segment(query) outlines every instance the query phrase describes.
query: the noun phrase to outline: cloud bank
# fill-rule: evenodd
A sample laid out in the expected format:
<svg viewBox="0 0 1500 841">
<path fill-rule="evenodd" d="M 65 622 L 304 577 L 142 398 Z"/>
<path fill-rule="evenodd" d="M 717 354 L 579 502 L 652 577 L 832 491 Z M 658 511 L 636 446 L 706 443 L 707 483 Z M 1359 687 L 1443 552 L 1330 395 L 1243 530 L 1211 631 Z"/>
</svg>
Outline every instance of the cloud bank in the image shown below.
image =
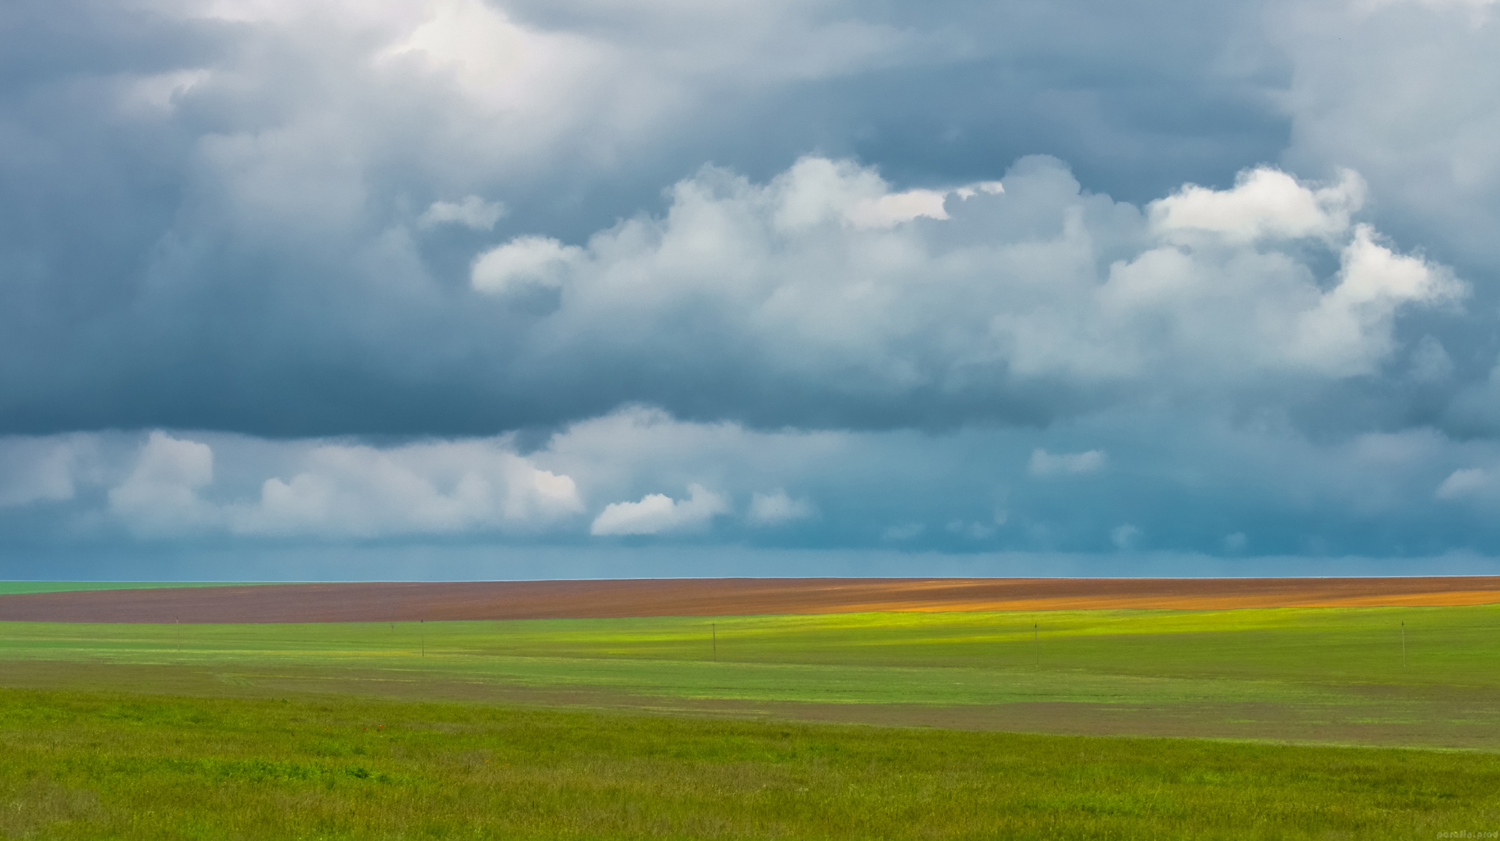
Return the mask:
<svg viewBox="0 0 1500 841">
<path fill-rule="evenodd" d="M 1247 171 L 1226 191 L 1188 185 L 1142 209 L 1083 191 L 1064 166 L 1049 158 L 1024 159 L 1007 173 L 1005 190 L 975 184 L 939 194 L 943 203 L 870 221 L 873 209 L 908 195 L 892 192 L 874 171 L 848 163 L 808 157 L 763 186 L 721 170 L 708 170 L 674 187 L 664 216 L 638 216 L 590 237 L 584 247 L 523 235 L 478 257 L 470 280 L 476 291 L 501 298 L 541 284 L 557 292 L 552 308 L 534 319 L 526 368 L 584 389 L 583 373 L 609 368 L 627 381 L 601 385 L 622 402 L 647 402 L 686 415 L 728 416 L 763 425 L 893 426 L 1047 420 L 1108 402 L 1221 395 L 1252 384 L 1288 395 L 1317 382 L 1377 373 L 1398 349 L 1394 323 L 1403 311 L 1455 310 L 1468 288 L 1445 267 L 1395 249 L 1370 226 L 1352 221 L 1363 201 L 1364 185 L 1352 171 L 1328 185 L 1306 184 L 1272 168 Z M 652 376 L 670 358 L 670 376 Z"/>
<path fill-rule="evenodd" d="M 255 537 L 369 538 L 409 534 L 438 535 L 471 532 L 531 532 L 584 510 L 573 479 L 537 468 L 502 440 L 475 440 L 410 444 L 386 448 L 322 441 L 253 444 L 258 454 L 246 451 L 245 442 L 230 438 L 219 447 L 236 455 L 238 473 L 266 469 L 253 457 L 271 451 L 273 460 L 289 466 L 289 475 L 264 477 L 255 494 L 231 487 L 215 487 L 215 448 L 206 442 L 155 430 L 141 446 L 127 475 L 107 491 L 108 510 L 114 519 L 135 534 L 146 537 L 190 536 L 213 532 Z"/>
<path fill-rule="evenodd" d="M 405 3 L 67 0 L 16 5 L 0 29 L 0 551 L 0 575 L 28 575 L 73 552 L 84 574 L 127 557 L 215 551 L 231 566 L 264 551 L 557 551 L 633 553 L 663 550 L 976 555 L 1218 558 L 1254 573 L 1259 559 L 1490 557 L 1498 551 L 1500 372 L 1497 320 L 1500 32 L 1493 3 L 1423 1 L 1116 5 L 1084 0 L 878 5 L 845 2 L 680 4 L 450 0 Z"/>
</svg>

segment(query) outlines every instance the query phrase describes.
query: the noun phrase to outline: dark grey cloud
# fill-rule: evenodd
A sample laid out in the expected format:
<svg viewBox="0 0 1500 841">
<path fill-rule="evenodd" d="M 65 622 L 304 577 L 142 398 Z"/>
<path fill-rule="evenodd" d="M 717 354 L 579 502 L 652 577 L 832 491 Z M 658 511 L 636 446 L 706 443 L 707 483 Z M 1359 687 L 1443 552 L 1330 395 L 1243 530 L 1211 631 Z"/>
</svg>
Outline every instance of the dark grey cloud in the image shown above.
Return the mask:
<svg viewBox="0 0 1500 841">
<path fill-rule="evenodd" d="M 469 287 L 438 281 L 422 260 L 423 225 L 395 223 L 367 239 L 335 239 L 342 231 L 290 230 L 272 213 L 251 222 L 270 239 L 286 243 L 298 262 L 227 239 L 218 225 L 185 225 L 156 246 L 139 298 L 84 336 L 105 359 L 96 367 L 28 369 L 8 396 L 12 417 L 40 425 L 219 428 L 283 435 L 361 433 L 478 434 L 585 418 L 634 402 L 658 405 L 688 420 L 729 419 L 763 427 L 950 428 L 970 422 L 1033 424 L 1153 394 L 1234 400 L 1244 393 L 1284 406 L 1326 383 L 1383 375 L 1399 349 L 1394 324 L 1406 311 L 1457 306 L 1466 288 L 1443 268 L 1399 253 L 1350 220 L 1364 193 L 1355 175 L 1328 186 L 1304 185 L 1268 169 L 1229 192 L 1189 188 L 1144 209 L 1085 192 L 1055 159 L 1026 159 L 1005 174 L 1006 188 L 962 187 L 956 192 L 895 192 L 870 168 L 809 157 L 764 186 L 713 168 L 678 184 L 664 215 L 640 214 L 591 238 L 586 249 L 534 234 L 496 243 L 473 262 Z M 1272 223 L 1257 190 L 1307 206 L 1314 218 Z M 46 390 L 85 397 L 47 405 Z M 1260 311 L 1248 323 L 1232 301 Z M 39 404 L 60 414 L 26 417 Z"/>
<path fill-rule="evenodd" d="M 807 151 L 864 159 L 903 186 L 998 178 L 1021 154 L 1060 153 L 1100 190 L 1152 199 L 1186 180 L 1225 183 L 1243 163 L 1272 156 L 1286 130 L 1261 93 L 1277 71 L 1224 64 L 1228 44 L 1243 52 L 1245 13 L 1166 4 L 1133 15 L 1085 4 L 1024 4 L 1005 9 L 957 3 L 917 15 L 901 7 L 738 5 L 692 12 L 648 3 L 612 13 L 588 4 L 509 9 L 528 50 L 553 53 L 513 91 L 469 66 L 398 52 L 433 10 L 415 7 L 392 13 L 271 5 L 246 19 L 217 19 L 194 3 L 139 6 L 25 3 L 8 9 L 4 113 L 0 113 L 0 258 L 5 314 L 0 428 L 13 432 L 155 426 L 227 429 L 274 435 L 361 433 L 480 433 L 597 414 L 623 402 L 662 402 L 689 417 L 734 416 L 763 423 L 891 425 L 942 422 L 972 414 L 1036 423 L 1088 398 L 1043 385 L 998 398 L 946 398 L 973 408 L 903 410 L 813 383 L 742 380 L 744 406 L 730 406 L 704 389 L 725 372 L 684 360 L 579 360 L 588 371 L 524 368 L 526 312 L 476 301 L 465 290 L 468 263 L 485 243 L 478 231 L 412 229 L 427 205 L 476 194 L 510 208 L 493 233 L 544 233 L 576 243 L 620 218 L 664 209 L 659 191 L 709 161 L 767 180 Z M 798 413 L 758 407 L 799 402 Z"/>
</svg>

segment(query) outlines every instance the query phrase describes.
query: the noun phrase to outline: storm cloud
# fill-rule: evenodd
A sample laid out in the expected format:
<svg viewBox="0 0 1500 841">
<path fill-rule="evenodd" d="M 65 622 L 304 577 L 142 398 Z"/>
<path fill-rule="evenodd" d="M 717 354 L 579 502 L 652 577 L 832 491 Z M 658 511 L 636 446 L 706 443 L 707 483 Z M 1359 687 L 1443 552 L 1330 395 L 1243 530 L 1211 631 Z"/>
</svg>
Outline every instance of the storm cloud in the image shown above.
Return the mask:
<svg viewBox="0 0 1500 841">
<path fill-rule="evenodd" d="M 1493 143 L 1500 106 L 1500 27 L 1493 2 L 1142 3 L 1126 8 L 1084 0 L 982 4 L 564 2 L 242 2 L 162 0 L 130 4 L 12 3 L 0 17 L 0 442 L 0 574 L 31 576 L 35 558 L 64 549 L 109 562 L 142 545 L 254 553 L 272 547 L 510 546 L 624 553 L 669 544 L 797 551 L 1098 554 L 1123 560 L 1152 550 L 1255 566 L 1255 557 L 1425 557 L 1497 551 L 1492 507 L 1500 500 L 1500 344 L 1496 340 L 1500 149 Z"/>
</svg>

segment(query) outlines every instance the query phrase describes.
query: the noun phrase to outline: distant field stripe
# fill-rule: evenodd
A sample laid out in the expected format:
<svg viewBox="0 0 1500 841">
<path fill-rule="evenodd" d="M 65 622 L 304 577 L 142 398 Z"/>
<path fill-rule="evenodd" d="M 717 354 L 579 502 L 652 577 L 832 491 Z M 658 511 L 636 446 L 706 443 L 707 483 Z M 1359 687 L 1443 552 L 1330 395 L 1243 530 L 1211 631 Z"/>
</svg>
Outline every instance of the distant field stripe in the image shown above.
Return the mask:
<svg viewBox="0 0 1500 841">
<path fill-rule="evenodd" d="M 259 582 L 172 582 L 78 581 L 17 581 L 0 581 L 0 595 L 14 595 L 44 593 L 152 589 L 221 587 L 228 586 L 249 586 Z"/>
<path fill-rule="evenodd" d="M 664 617 L 698 617 L 889 612 L 934 613 L 997 611 L 1162 609 L 1205 610 L 1368 606 L 1407 607 L 1500 604 L 1500 576 L 1393 578 L 1219 579 L 678 579 L 427 582 L 327 582 L 236 586 L 131 588 L 96 592 L 40 592 L 0 594 L 0 621 L 158 623 L 270 623 Z"/>
</svg>

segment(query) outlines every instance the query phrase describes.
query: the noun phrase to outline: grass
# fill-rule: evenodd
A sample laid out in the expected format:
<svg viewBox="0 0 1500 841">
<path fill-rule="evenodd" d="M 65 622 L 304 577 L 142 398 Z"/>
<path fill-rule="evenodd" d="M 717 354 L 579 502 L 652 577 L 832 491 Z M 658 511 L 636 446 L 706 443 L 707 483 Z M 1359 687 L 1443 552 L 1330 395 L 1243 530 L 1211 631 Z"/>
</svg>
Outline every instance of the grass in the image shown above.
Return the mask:
<svg viewBox="0 0 1500 841">
<path fill-rule="evenodd" d="M 0 837 L 61 839 L 756 838 L 1426 838 L 1500 830 L 1500 605 L 1479 607 L 949 613 L 478 622 L 227 625 L 0 623 L 0 706 Z M 1207 736 L 1215 740 L 1126 738 L 1121 735 Z"/>
<path fill-rule="evenodd" d="M 1433 838 L 1444 832 L 1484 832 L 1500 827 L 1500 754 L 1273 746 L 1164 739 L 1116 739 L 695 719 L 646 715 L 383 701 L 356 697 L 272 699 L 204 698 L 0 689 L 0 837 L 57 839 L 772 838 L 1227 838 Z"/>
<path fill-rule="evenodd" d="M 113 688 L 251 697 L 319 694 L 674 711 L 698 715 L 853 721 L 1064 733 L 1170 735 L 1326 743 L 1500 749 L 1500 606 L 1432 608 L 1328 608 L 1209 611 L 1074 611 L 1027 613 L 897 613 L 751 617 L 278 625 L 111 625 L 0 623 L 0 684 L 32 687 Z M 1401 626 L 1407 627 L 1405 665 L 1402 660 Z"/>
</svg>

